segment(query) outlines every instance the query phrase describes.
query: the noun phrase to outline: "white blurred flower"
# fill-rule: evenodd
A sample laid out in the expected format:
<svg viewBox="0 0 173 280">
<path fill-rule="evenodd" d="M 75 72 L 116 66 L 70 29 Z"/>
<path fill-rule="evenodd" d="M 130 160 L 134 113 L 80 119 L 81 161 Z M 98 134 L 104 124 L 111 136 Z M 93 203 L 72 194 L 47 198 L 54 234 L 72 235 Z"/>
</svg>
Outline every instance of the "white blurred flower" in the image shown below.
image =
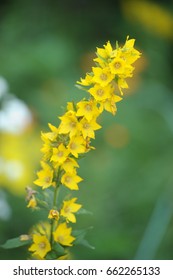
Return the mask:
<svg viewBox="0 0 173 280">
<path fill-rule="evenodd" d="M 0 191 L 0 220 L 4 220 L 5 221 L 10 219 L 12 212 L 10 207 L 6 199 L 5 193 L 2 191 Z"/>
<path fill-rule="evenodd" d="M 15 181 L 21 178 L 23 174 L 24 170 L 24 167 L 21 161 L 13 159 L 9 160 L 7 160 L 2 157 L 0 157 L 0 175 L 3 174 L 11 181 Z"/>
<path fill-rule="evenodd" d="M 3 102 L 2 105 L 2 110 L 0 110 L 0 131 L 4 131 L 13 133 L 18 134 L 22 133 L 28 125 L 30 125 L 32 121 L 32 115 L 26 104 L 21 100 L 20 100 L 13 95 L 12 94 L 8 94 L 8 99 Z"/>
<path fill-rule="evenodd" d="M 9 89 L 7 81 L 2 77 L 0 75 L 0 98 L 6 93 L 7 93 Z"/>
<path fill-rule="evenodd" d="M 17 180 L 22 176 L 24 168 L 22 164 L 19 160 L 8 160 L 8 162 L 6 162 L 5 170 L 6 176 L 7 174 L 8 179 L 13 180 L 11 181 Z"/>
</svg>

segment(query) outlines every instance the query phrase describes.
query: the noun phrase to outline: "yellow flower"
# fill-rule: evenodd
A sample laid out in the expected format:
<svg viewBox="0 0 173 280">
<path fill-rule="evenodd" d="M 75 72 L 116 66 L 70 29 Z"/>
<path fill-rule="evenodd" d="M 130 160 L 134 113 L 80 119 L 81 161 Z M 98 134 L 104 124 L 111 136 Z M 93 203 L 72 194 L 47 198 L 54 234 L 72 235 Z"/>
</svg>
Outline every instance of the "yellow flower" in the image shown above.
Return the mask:
<svg viewBox="0 0 173 280">
<path fill-rule="evenodd" d="M 53 154 L 51 158 L 51 161 L 53 161 L 57 163 L 59 165 L 60 165 L 67 159 L 69 152 L 67 148 L 62 144 L 64 143 L 62 143 L 57 147 L 59 148 L 53 148 Z"/>
<path fill-rule="evenodd" d="M 88 74 L 87 73 L 85 79 L 81 78 L 80 80 L 82 81 L 77 81 L 77 85 L 78 84 L 85 86 L 88 86 L 92 84 L 92 76 Z"/>
<path fill-rule="evenodd" d="M 101 65 L 99 66 L 105 66 L 106 63 L 108 58 L 110 58 L 112 56 L 113 50 L 111 45 L 109 41 L 108 41 L 106 45 L 104 45 L 104 48 L 97 48 L 97 50 L 96 55 L 99 57 L 93 60 L 97 62 Z"/>
<path fill-rule="evenodd" d="M 117 68 L 117 65 L 119 65 L 119 70 L 120 72 L 120 67 L 122 71 L 123 69 L 123 63 L 126 71 L 126 76 L 130 77 L 132 76 L 131 73 L 134 69 L 135 68 L 130 65 L 133 64 L 141 55 L 141 53 L 134 48 L 135 39 L 127 39 L 130 37 L 127 37 L 126 41 L 123 47 L 122 48 L 118 48 L 115 53 L 114 58 L 110 65 L 112 65 L 112 70 L 113 72 L 113 68 Z M 116 59 L 120 60 L 119 64 L 117 64 Z M 115 65 L 114 67 L 114 63 L 115 61 Z M 123 62 L 124 60 L 124 64 Z M 120 74 L 122 74 L 121 72 Z M 121 67 L 120 66 L 121 64 Z"/>
<path fill-rule="evenodd" d="M 35 196 L 32 196 L 31 199 L 30 199 L 28 204 L 27 205 L 28 208 L 35 208 L 37 206 L 37 202 Z"/>
<path fill-rule="evenodd" d="M 123 95 L 122 87 L 123 88 L 128 88 L 128 84 L 127 83 L 124 79 L 120 78 L 119 78 L 117 82 L 119 90 L 120 90 L 121 95 Z"/>
<path fill-rule="evenodd" d="M 84 116 L 80 122 L 81 128 L 81 130 L 80 128 L 82 134 L 85 140 L 87 137 L 92 138 L 93 138 L 94 140 L 95 136 L 94 130 L 97 130 L 101 128 L 101 126 L 97 123 L 96 122 L 94 119 L 89 122 L 87 121 L 85 117 Z"/>
<path fill-rule="evenodd" d="M 134 48 L 135 39 L 129 39 L 129 36 L 127 36 L 126 41 L 122 49 L 124 52 L 130 51 L 130 50 Z"/>
<path fill-rule="evenodd" d="M 51 131 L 57 135 L 58 135 L 59 131 L 59 128 L 56 127 L 50 123 L 48 123 L 48 125 Z"/>
<path fill-rule="evenodd" d="M 128 36 L 126 40 L 126 41 L 122 49 L 121 50 L 121 58 L 125 60 L 127 64 L 133 64 L 141 55 L 141 53 L 134 48 L 135 39 L 130 39 L 129 41 Z"/>
<path fill-rule="evenodd" d="M 41 151 L 44 155 L 43 158 L 44 160 L 48 160 L 51 157 L 52 153 L 52 149 L 50 137 L 49 137 L 51 133 L 50 134 L 41 132 L 41 138 L 44 143 L 41 149 Z"/>
<path fill-rule="evenodd" d="M 70 111 L 74 111 L 74 103 L 72 102 L 67 102 L 66 110 L 68 111 L 72 110 Z"/>
<path fill-rule="evenodd" d="M 77 158 L 78 158 L 78 154 L 85 153 L 86 149 L 84 144 L 85 144 L 84 138 L 81 136 L 76 136 L 72 138 L 71 138 L 69 142 L 68 146 L 67 146 L 71 154 Z"/>
<path fill-rule="evenodd" d="M 80 176 L 76 175 L 75 169 L 73 173 L 68 173 L 68 172 L 63 175 L 61 179 L 61 183 L 65 186 L 72 190 L 78 190 L 79 188 L 77 184 L 78 183 L 82 181 L 83 180 Z"/>
<path fill-rule="evenodd" d="M 79 167 L 78 163 L 72 158 L 70 157 L 68 157 L 61 166 L 62 170 L 63 169 L 68 173 L 73 173 L 73 171 L 75 167 Z"/>
<path fill-rule="evenodd" d="M 63 201 L 63 207 L 60 212 L 60 215 L 66 218 L 67 222 L 70 221 L 68 222 L 76 223 L 76 218 L 74 214 L 72 213 L 76 213 L 82 206 L 82 205 L 75 203 L 77 199 L 78 198 L 74 198 L 72 199 L 67 201 Z"/>
<path fill-rule="evenodd" d="M 55 140 L 53 139 L 55 139 L 57 135 L 55 133 L 51 132 L 48 132 L 44 133 L 46 132 L 41 132 L 41 139 L 45 142 L 47 142 L 52 143 L 50 142 Z"/>
<path fill-rule="evenodd" d="M 51 227 L 50 223 L 46 222 L 41 222 L 37 224 L 31 228 L 30 233 L 30 235 L 36 234 L 37 235 L 43 235 L 47 236 L 48 240 L 50 237 L 50 233 Z"/>
<path fill-rule="evenodd" d="M 105 87 L 106 86 L 114 79 L 115 75 L 111 73 L 109 68 L 108 67 L 101 69 L 103 68 L 96 67 L 92 67 L 93 73 L 94 74 L 93 79 L 94 82 L 100 84 L 101 87 Z"/>
<path fill-rule="evenodd" d="M 58 136 L 59 130 L 58 128 L 49 123 L 48 125 L 51 130 L 51 132 L 49 132 L 45 133 L 41 132 L 41 139 L 42 139 L 44 143 L 42 149 L 41 147 L 41 151 L 44 155 L 44 159 L 46 160 L 50 159 L 50 158 L 52 154 L 52 142 L 56 142 Z"/>
<path fill-rule="evenodd" d="M 53 232 L 54 240 L 62 245 L 67 246 L 72 246 L 72 242 L 76 239 L 71 235 L 72 229 L 73 228 L 68 228 L 66 224 L 67 223 L 61 223 L 63 224 L 59 224 L 56 230 Z"/>
<path fill-rule="evenodd" d="M 120 77 L 127 78 L 125 77 L 130 77 L 132 76 L 132 72 L 134 69 L 134 67 L 133 67 L 125 61 L 125 56 L 123 59 L 120 57 L 115 57 L 110 63 L 109 65 L 111 72 L 112 73 L 119 76 Z"/>
<path fill-rule="evenodd" d="M 58 221 L 59 219 L 59 212 L 57 210 L 53 209 L 52 208 L 49 212 L 48 218 L 50 219 L 54 219 Z"/>
<path fill-rule="evenodd" d="M 122 59 L 118 57 L 115 57 L 111 62 L 109 65 L 111 70 L 111 73 L 116 74 L 123 74 L 125 70 L 125 61 Z"/>
<path fill-rule="evenodd" d="M 86 137 L 85 142 L 86 140 L 86 152 L 87 152 L 92 149 L 96 149 L 94 148 L 96 147 L 90 146 L 91 141 L 89 137 Z"/>
<path fill-rule="evenodd" d="M 49 242 L 46 236 L 39 235 L 35 234 L 33 234 L 33 242 L 34 242 L 28 250 L 32 252 L 42 258 L 44 258 L 49 251 L 51 251 L 51 247 Z"/>
<path fill-rule="evenodd" d="M 74 111 L 70 110 L 61 117 L 58 118 L 61 120 L 61 123 L 59 127 L 59 133 L 65 134 L 69 133 L 71 138 L 73 136 L 76 134 L 77 134 L 78 130 L 78 120 Z"/>
<path fill-rule="evenodd" d="M 38 172 L 37 173 L 38 179 L 35 180 L 34 183 L 35 184 L 42 187 L 44 189 L 50 187 L 52 185 L 54 185 L 53 178 L 53 173 L 54 173 L 50 166 L 46 163 L 43 161 L 41 161 L 41 165 L 43 169 Z"/>
<path fill-rule="evenodd" d="M 72 258 L 71 254 L 68 252 L 66 254 L 58 258 L 57 260 L 71 260 Z"/>
<path fill-rule="evenodd" d="M 88 91 L 94 98 L 97 101 L 101 101 L 106 99 L 109 98 L 112 91 L 112 88 L 110 84 L 104 87 L 100 86 L 99 84 L 95 84 L 94 87 L 90 88 Z"/>
<path fill-rule="evenodd" d="M 113 53 L 113 50 L 111 45 L 109 41 L 108 41 L 106 45 L 104 45 L 104 48 L 97 48 L 97 53 L 96 51 L 97 58 L 96 58 L 92 60 L 96 62 L 99 63 L 99 65 L 103 68 L 107 66 L 108 59 L 112 57 Z"/>
<path fill-rule="evenodd" d="M 26 189 L 26 200 L 29 201 L 33 196 L 33 195 L 37 193 L 37 191 L 36 191 L 29 186 L 26 186 L 25 191 Z"/>
<path fill-rule="evenodd" d="M 104 49 L 102 48 L 97 48 L 97 54 L 102 57 L 107 59 L 108 58 L 112 56 L 112 53 L 113 51 L 112 47 L 109 40 L 105 46 L 104 44 Z"/>
<path fill-rule="evenodd" d="M 77 103 L 77 109 L 78 107 L 77 111 L 76 116 L 85 116 L 85 118 L 89 121 L 91 121 L 91 119 L 98 116 L 99 115 L 99 111 L 97 105 L 97 103 L 93 100 L 92 99 L 88 101 L 81 101 Z"/>
<path fill-rule="evenodd" d="M 100 104 L 100 111 L 102 112 L 104 109 L 109 112 L 113 114 L 114 116 L 117 110 L 116 103 L 122 100 L 122 98 L 120 96 L 116 95 L 113 94 L 111 97 Z"/>
</svg>

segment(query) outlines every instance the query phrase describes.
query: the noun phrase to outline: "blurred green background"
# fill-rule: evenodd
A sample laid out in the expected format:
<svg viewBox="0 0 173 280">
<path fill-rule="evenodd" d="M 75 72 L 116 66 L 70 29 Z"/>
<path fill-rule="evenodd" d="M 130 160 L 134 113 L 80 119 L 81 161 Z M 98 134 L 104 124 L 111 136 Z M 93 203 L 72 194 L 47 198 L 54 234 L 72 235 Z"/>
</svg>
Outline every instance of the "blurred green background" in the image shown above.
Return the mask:
<svg viewBox="0 0 173 280">
<path fill-rule="evenodd" d="M 135 65 L 134 77 L 129 82 L 130 89 L 126 91 L 124 99 L 119 105 L 116 117 L 104 112 L 100 119 L 103 129 L 96 133 L 96 140 L 92 142 L 97 149 L 90 153 L 81 162 L 79 175 L 85 179 L 80 185 L 79 202 L 94 215 L 77 216 L 77 228 L 93 226 L 92 230 L 88 232 L 87 238 L 96 250 L 76 246 L 72 251 L 73 259 L 173 259 L 173 78 L 173 5 L 172 1 L 136 1 L 132 0 L 112 1 L 66 0 L 62 1 L 34 0 L 27 1 L 17 0 L 0 1 L 0 192 L 0 244 L 8 239 L 27 233 L 31 226 L 42 218 L 39 214 L 26 209 L 25 194 L 25 186 L 32 186 L 32 182 L 36 177 L 36 172 L 39 168 L 41 142 L 40 131 L 48 131 L 47 122 L 58 125 L 57 116 L 62 114 L 67 101 L 80 100 L 85 95 L 73 85 L 91 69 L 96 47 L 102 47 L 109 39 L 114 46 L 117 39 L 123 45 L 127 35 L 136 39 L 136 48 L 142 52 L 142 57 Z M 27 253 L 25 248 L 13 250 L 0 250 L 0 259 L 27 259 Z"/>
</svg>

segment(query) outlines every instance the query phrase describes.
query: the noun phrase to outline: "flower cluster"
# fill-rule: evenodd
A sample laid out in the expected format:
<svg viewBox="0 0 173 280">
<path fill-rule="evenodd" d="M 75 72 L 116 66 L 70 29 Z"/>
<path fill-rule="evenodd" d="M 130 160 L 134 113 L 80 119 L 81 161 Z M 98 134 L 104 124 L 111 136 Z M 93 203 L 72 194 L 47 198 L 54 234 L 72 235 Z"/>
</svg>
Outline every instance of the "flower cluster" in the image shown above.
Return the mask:
<svg viewBox="0 0 173 280">
<path fill-rule="evenodd" d="M 61 204 L 58 201 L 58 194 L 61 185 L 72 191 L 77 191 L 79 188 L 78 184 L 83 180 L 78 174 L 77 170 L 79 167 L 79 159 L 94 147 L 90 146 L 91 139 L 95 139 L 95 131 L 101 128 L 98 119 L 101 113 L 105 110 L 115 115 L 117 110 L 116 103 L 122 100 L 123 88 L 129 88 L 125 78 L 132 77 L 134 68 L 132 65 L 140 56 L 140 52 L 134 48 L 135 39 L 127 39 L 123 47 L 119 47 L 117 42 L 115 50 L 109 42 L 101 48 L 97 48 L 96 57 L 94 60 L 96 66 L 92 68 L 92 72 L 85 75 L 87 76 L 76 83 L 78 87 L 87 91 L 88 97 L 76 103 L 68 101 L 65 113 L 59 117 L 60 122 L 58 127 L 49 124 L 50 131 L 45 133 L 42 132 L 41 137 L 43 141 L 43 145 L 41 149 L 43 156 L 41 163 L 41 170 L 37 172 L 37 178 L 33 183 L 42 188 L 43 192 L 49 190 L 53 193 L 52 202 L 46 204 L 38 197 L 36 192 L 30 190 L 30 194 L 27 207 L 36 208 L 41 206 L 47 206 L 47 216 L 50 222 L 48 226 L 43 225 L 36 230 L 32 231 L 32 244 L 29 248 L 33 255 L 41 259 L 62 257 L 66 253 L 60 253 L 62 249 L 73 245 L 76 238 L 73 234 L 72 227 L 68 224 L 76 222 L 76 214 L 83 205 L 76 203 L 78 197 L 70 197 L 70 199 L 64 199 Z M 55 254 L 59 250 L 59 255 Z M 54 255 L 51 255 L 52 251 Z"/>
</svg>

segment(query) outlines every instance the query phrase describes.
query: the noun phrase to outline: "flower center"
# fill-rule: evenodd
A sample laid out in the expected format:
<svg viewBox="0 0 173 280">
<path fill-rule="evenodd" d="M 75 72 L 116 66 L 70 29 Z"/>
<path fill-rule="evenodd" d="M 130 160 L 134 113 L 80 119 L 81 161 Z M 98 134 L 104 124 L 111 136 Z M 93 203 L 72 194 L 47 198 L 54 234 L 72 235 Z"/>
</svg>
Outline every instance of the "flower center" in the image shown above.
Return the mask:
<svg viewBox="0 0 173 280">
<path fill-rule="evenodd" d="M 107 75 L 104 73 L 103 73 L 100 75 L 100 79 L 104 81 L 108 80 L 107 79 Z"/>
<path fill-rule="evenodd" d="M 49 183 L 51 179 L 48 175 L 46 178 L 45 176 L 45 182 L 48 183 Z"/>
<path fill-rule="evenodd" d="M 72 121 L 70 124 L 70 125 L 72 128 L 76 127 L 76 122 Z"/>
<path fill-rule="evenodd" d="M 62 157 L 64 153 L 62 152 L 64 151 L 59 151 L 57 154 L 58 157 Z"/>
<path fill-rule="evenodd" d="M 120 62 L 116 62 L 115 64 L 114 62 L 114 67 L 117 69 L 121 68 L 121 66 L 122 66 Z"/>
<path fill-rule="evenodd" d="M 65 213 L 67 213 L 67 214 L 71 212 L 71 208 L 68 206 L 64 209 Z"/>
<path fill-rule="evenodd" d="M 39 242 L 39 247 L 40 249 L 44 249 L 46 246 L 47 245 L 43 242 L 41 242 L 40 244 Z"/>
<path fill-rule="evenodd" d="M 70 183 L 71 181 L 71 177 L 70 176 L 66 176 L 65 181 L 66 183 Z"/>
<path fill-rule="evenodd" d="M 87 110 L 88 111 L 92 111 L 92 106 L 88 104 L 85 106 L 86 111 Z"/>
<path fill-rule="evenodd" d="M 58 235 L 58 240 L 61 244 L 64 240 L 64 237 L 61 235 L 59 237 Z"/>
<path fill-rule="evenodd" d="M 90 126 L 89 123 L 84 123 L 83 126 L 84 129 L 89 129 Z"/>
<path fill-rule="evenodd" d="M 74 142 L 70 144 L 70 148 L 72 149 L 76 149 L 77 146 Z"/>
<path fill-rule="evenodd" d="M 102 89 L 98 89 L 97 91 L 97 95 L 101 97 L 102 95 L 103 97 L 104 91 L 103 89 Z"/>
</svg>

